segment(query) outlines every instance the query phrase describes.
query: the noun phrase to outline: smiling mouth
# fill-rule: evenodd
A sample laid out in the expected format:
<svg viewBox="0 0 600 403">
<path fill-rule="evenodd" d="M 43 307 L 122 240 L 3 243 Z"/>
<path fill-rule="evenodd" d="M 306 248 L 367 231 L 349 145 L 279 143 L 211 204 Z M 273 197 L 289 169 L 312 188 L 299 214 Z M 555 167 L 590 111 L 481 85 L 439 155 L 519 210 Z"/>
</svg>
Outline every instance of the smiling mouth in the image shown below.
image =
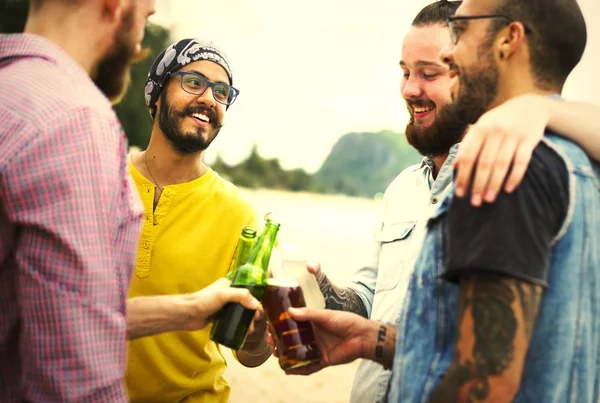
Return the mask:
<svg viewBox="0 0 600 403">
<path fill-rule="evenodd" d="M 434 110 L 435 108 L 432 106 L 426 106 L 424 107 L 413 107 L 413 110 L 415 114 L 419 114 L 429 112 Z"/>
<path fill-rule="evenodd" d="M 204 123 L 210 123 L 210 119 L 207 115 L 200 113 L 192 113 L 191 116 L 192 118 Z"/>
</svg>

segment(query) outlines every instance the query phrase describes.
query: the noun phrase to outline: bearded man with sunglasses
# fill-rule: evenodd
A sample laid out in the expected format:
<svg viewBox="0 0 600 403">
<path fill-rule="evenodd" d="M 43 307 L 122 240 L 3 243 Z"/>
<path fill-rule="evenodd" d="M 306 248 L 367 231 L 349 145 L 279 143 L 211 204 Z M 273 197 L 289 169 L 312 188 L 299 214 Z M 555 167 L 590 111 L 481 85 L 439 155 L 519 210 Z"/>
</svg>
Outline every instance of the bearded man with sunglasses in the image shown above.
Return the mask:
<svg viewBox="0 0 600 403">
<path fill-rule="evenodd" d="M 149 303 L 157 304 L 155 312 L 139 309 L 128 309 L 130 339 L 128 370 L 126 379 L 131 401 L 173 402 L 178 401 L 227 402 L 230 388 L 222 377 L 226 364 L 218 345 L 209 339 L 210 328 L 200 328 L 193 323 L 198 319 L 187 316 L 185 310 L 167 309 L 173 302 L 168 296 L 191 293 L 206 287 L 227 273 L 242 227 L 256 224 L 256 212 L 233 185 L 202 163 L 203 155 L 222 127 L 226 111 L 240 92 L 234 87 L 231 69 L 224 53 L 214 45 L 194 39 L 184 39 L 163 50 L 152 65 L 145 89 L 145 100 L 154 123 L 149 145 L 145 151 L 131 155 L 129 169 L 142 199 L 145 211 L 135 270 L 129 294 L 131 302 L 145 297 Z M 266 343 L 265 326 L 257 326 L 258 330 L 249 335 L 243 350 L 238 351 L 236 357 L 245 366 L 258 366 L 271 355 L 272 350 Z M 160 305 L 155 295 L 165 295 L 165 305 Z M 156 335 L 135 339 L 137 334 L 146 334 L 150 331 Z M 147 320 L 151 313 L 155 321 Z M 183 329 L 197 331 L 169 331 Z"/>
</svg>

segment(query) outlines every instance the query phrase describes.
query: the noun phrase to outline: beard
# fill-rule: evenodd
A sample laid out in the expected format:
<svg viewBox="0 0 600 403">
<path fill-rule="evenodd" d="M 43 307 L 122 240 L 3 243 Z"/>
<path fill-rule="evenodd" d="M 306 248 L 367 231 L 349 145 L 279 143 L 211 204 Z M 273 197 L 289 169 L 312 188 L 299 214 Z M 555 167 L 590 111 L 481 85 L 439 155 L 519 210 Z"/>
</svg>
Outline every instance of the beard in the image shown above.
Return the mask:
<svg viewBox="0 0 600 403">
<path fill-rule="evenodd" d="M 125 93 L 130 81 L 130 67 L 136 55 L 136 44 L 132 43 L 131 36 L 135 12 L 135 1 L 129 9 L 124 15 L 120 26 L 115 35 L 115 44 L 101 60 L 98 64 L 95 78 L 93 80 L 96 85 L 112 103 L 118 102 Z"/>
<path fill-rule="evenodd" d="M 469 70 L 461 71 L 459 77 L 459 89 L 451 109 L 456 118 L 470 124 L 475 123 L 490 107 L 497 97 L 498 91 L 499 71 L 491 51 L 491 43 L 486 43 L 479 47 L 477 58 L 484 62 L 478 63 L 478 67 L 473 67 Z"/>
<path fill-rule="evenodd" d="M 177 153 L 183 156 L 200 152 L 206 150 L 221 130 L 222 125 L 214 111 L 201 105 L 195 106 L 188 106 L 182 111 L 178 111 L 171 108 L 167 100 L 166 89 L 160 95 L 160 110 L 157 116 L 159 128 L 173 148 Z M 186 117 L 190 116 L 194 113 L 202 113 L 208 117 L 212 128 L 198 128 L 197 131 L 184 133 L 180 128 L 181 121 Z M 207 131 L 210 131 L 205 139 L 203 133 Z"/>
<path fill-rule="evenodd" d="M 422 155 L 433 157 L 446 154 L 454 144 L 460 142 L 466 130 L 467 123 L 458 118 L 458 116 L 451 112 L 451 106 L 435 107 L 438 112 L 432 125 L 425 127 L 420 127 L 415 124 L 414 115 L 411 107 L 407 104 L 410 116 L 410 120 L 405 131 L 408 143 Z M 433 103 L 415 102 L 411 106 L 433 106 Z"/>
</svg>

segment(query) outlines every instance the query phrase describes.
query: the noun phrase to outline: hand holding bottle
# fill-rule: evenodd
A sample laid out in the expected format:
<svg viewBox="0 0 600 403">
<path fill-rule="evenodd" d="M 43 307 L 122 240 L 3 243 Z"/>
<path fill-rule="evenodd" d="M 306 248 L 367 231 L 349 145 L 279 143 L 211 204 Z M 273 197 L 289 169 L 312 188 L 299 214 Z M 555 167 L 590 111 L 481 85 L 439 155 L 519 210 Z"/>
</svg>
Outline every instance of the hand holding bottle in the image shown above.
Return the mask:
<svg viewBox="0 0 600 403">
<path fill-rule="evenodd" d="M 247 289 L 255 298 L 261 299 L 267 286 L 268 268 L 271 254 L 280 225 L 268 217 L 265 228 L 256 242 L 246 262 L 236 269 L 231 286 L 233 288 Z M 227 305 L 217 313 L 217 317 L 212 329 L 210 337 L 214 341 L 234 350 L 239 350 L 243 346 L 251 323 L 256 312 L 239 304 L 232 303 Z"/>
<path fill-rule="evenodd" d="M 290 308 L 287 312 L 291 318 L 300 322 L 304 321 L 312 323 L 317 344 L 321 353 L 321 360 L 303 367 L 286 369 L 286 373 L 290 375 L 307 375 L 317 372 L 326 367 L 349 363 L 359 358 L 373 358 L 368 354 L 376 349 L 372 342 L 377 341 L 377 333 L 382 323 L 369 320 L 353 313 L 326 309 Z M 270 334 L 266 342 L 272 345 L 276 344 Z M 273 354 L 278 356 L 282 353 L 276 349 Z"/>
<path fill-rule="evenodd" d="M 248 309 L 255 310 L 260 306 L 259 301 L 252 295 L 248 289 L 230 287 L 230 283 L 226 278 L 221 278 L 202 290 L 190 294 L 184 295 L 184 303 L 188 305 L 190 314 L 189 319 L 186 323 L 184 330 L 192 331 L 204 328 L 216 313 L 229 303 L 237 303 Z M 261 315 L 258 310 L 254 319 L 258 319 Z"/>
</svg>

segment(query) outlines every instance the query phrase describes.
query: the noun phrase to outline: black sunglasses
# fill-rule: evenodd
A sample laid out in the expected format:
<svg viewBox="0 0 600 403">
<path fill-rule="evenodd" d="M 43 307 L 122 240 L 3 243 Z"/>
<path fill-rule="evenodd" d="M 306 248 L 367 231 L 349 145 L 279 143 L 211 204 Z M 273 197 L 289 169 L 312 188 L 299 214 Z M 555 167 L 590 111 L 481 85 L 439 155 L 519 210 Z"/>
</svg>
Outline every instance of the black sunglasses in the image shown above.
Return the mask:
<svg viewBox="0 0 600 403">
<path fill-rule="evenodd" d="M 452 43 L 457 44 L 461 33 L 465 30 L 465 27 L 459 25 L 457 22 L 463 21 L 485 19 L 496 19 L 504 21 L 507 25 L 512 23 L 516 21 L 507 16 L 498 14 L 492 14 L 488 15 L 464 16 L 453 16 L 448 18 L 447 21 L 451 37 Z M 523 24 L 524 29 L 526 34 L 530 34 L 532 31 L 527 25 Z"/>
</svg>

